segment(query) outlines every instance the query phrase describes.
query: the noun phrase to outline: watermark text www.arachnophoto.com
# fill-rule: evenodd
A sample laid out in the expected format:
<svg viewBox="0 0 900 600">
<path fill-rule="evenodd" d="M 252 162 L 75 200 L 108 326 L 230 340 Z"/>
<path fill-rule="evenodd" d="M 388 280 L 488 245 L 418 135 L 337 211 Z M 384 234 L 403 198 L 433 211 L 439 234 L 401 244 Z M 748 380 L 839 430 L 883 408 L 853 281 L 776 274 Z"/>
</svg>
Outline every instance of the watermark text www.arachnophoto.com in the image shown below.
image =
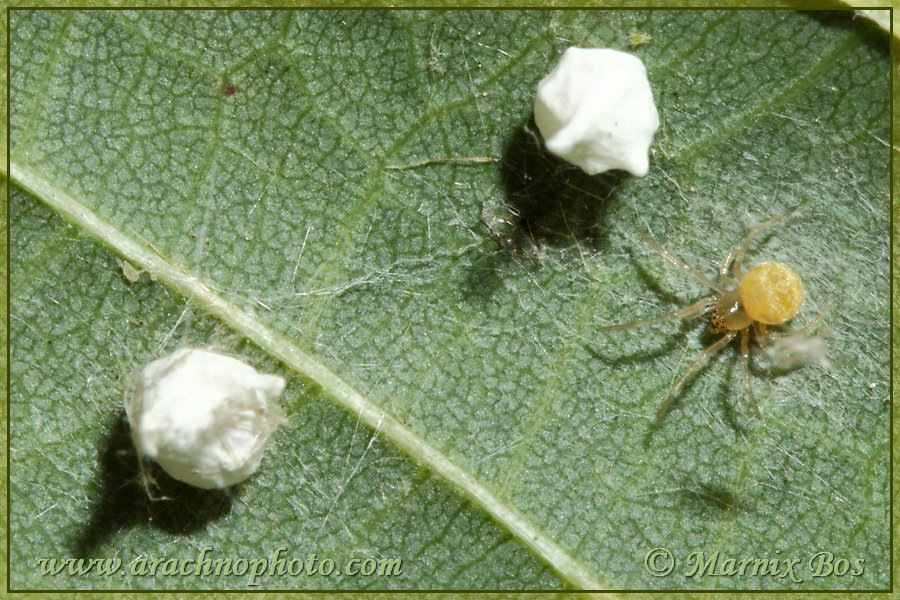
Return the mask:
<svg viewBox="0 0 900 600">
<path fill-rule="evenodd" d="M 41 558 L 36 561 L 40 573 L 45 576 L 103 576 L 128 575 L 140 577 L 177 576 L 217 577 L 230 576 L 246 577 L 248 586 L 258 586 L 264 577 L 336 576 L 363 577 L 387 577 L 403 575 L 402 558 L 371 557 L 336 560 L 311 553 L 302 558 L 289 555 L 285 546 L 279 547 L 268 557 L 249 558 L 214 556 L 212 547 L 208 546 L 201 549 L 196 556 L 187 558 L 147 557 L 139 556 L 126 565 L 120 558 L 77 559 L 73 558 Z"/>
</svg>

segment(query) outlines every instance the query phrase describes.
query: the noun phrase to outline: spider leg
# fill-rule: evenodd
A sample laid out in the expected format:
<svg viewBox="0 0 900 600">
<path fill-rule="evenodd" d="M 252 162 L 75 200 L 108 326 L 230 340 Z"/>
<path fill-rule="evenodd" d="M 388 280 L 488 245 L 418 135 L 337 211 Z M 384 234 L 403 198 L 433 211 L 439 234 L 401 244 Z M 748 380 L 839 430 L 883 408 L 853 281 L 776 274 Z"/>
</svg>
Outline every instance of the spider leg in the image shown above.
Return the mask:
<svg viewBox="0 0 900 600">
<path fill-rule="evenodd" d="M 776 338 L 780 338 L 796 336 L 801 337 L 810 333 L 824 318 L 830 311 L 832 307 L 829 306 L 819 313 L 815 319 L 805 327 L 802 329 L 797 331 L 779 332 L 769 332 L 767 337 Z"/>
<path fill-rule="evenodd" d="M 748 329 L 743 329 L 741 332 L 740 342 L 741 360 L 744 381 L 751 404 L 758 418 L 762 418 L 755 400 L 752 389 L 749 366 L 749 336 Z"/>
<path fill-rule="evenodd" d="M 652 239 L 645 231 L 638 230 L 639 235 L 655 250 L 665 259 L 699 282 L 720 293 L 725 293 L 726 290 L 719 284 L 710 279 L 689 265 L 685 263 L 670 253 L 659 244 Z"/>
<path fill-rule="evenodd" d="M 735 250 L 729 250 L 720 266 L 719 273 L 719 278 L 722 283 L 727 286 L 733 288 L 739 286 L 739 281 L 732 277 L 728 273 L 728 269 L 735 255 Z"/>
<path fill-rule="evenodd" d="M 734 251 L 734 275 L 740 280 L 743 276 L 743 269 L 742 265 L 744 256 L 748 250 L 751 243 L 756 236 L 765 229 L 783 217 L 783 214 L 778 214 L 765 222 L 755 227 L 748 232 L 745 238 L 743 245 L 738 250 Z"/>
<path fill-rule="evenodd" d="M 715 302 L 718 296 L 710 296 L 701 299 L 690 306 L 675 310 L 658 317 L 640 320 L 625 324 L 600 327 L 599 331 L 619 330 L 647 326 L 678 319 L 690 318 L 701 314 L 707 311 Z"/>
<path fill-rule="evenodd" d="M 734 339 L 737 333 L 736 331 L 728 331 L 718 340 L 702 351 L 695 361 L 684 373 L 669 391 L 668 395 L 659 412 L 655 423 L 653 427 L 654 430 L 658 429 L 670 405 L 684 384 L 689 378 L 692 375 L 704 365 L 710 356 L 721 349 Z"/>
</svg>

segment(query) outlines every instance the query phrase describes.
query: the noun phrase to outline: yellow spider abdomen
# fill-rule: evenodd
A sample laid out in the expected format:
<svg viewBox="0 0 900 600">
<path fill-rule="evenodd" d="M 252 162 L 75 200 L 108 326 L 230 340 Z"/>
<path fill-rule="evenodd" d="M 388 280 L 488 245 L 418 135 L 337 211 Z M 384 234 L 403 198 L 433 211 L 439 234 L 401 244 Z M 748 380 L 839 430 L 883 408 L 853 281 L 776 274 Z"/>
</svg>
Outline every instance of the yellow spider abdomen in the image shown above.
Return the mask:
<svg viewBox="0 0 900 600">
<path fill-rule="evenodd" d="M 803 303 L 804 291 L 801 279 L 790 267 L 781 263 L 771 262 L 764 262 L 751 269 L 741 280 L 739 288 L 740 301 L 747 315 L 752 319 L 768 325 L 780 325 L 795 316 Z"/>
</svg>

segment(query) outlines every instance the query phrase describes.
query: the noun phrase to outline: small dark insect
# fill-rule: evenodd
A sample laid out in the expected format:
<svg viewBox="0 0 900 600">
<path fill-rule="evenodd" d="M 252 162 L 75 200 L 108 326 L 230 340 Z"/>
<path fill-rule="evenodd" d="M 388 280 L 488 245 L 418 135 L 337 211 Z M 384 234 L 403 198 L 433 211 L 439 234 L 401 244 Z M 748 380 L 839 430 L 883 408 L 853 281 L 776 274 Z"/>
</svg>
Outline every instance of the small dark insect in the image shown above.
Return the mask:
<svg viewBox="0 0 900 600">
<path fill-rule="evenodd" d="M 647 326 L 678 319 L 692 318 L 711 311 L 710 332 L 724 335 L 704 350 L 673 385 L 657 416 L 654 429 L 659 427 L 671 403 L 687 380 L 707 362 L 708 358 L 739 336 L 743 377 L 751 404 L 757 416 L 761 416 L 752 392 L 749 368 L 749 342 L 751 331 L 760 346 L 771 346 L 771 339 L 804 338 L 824 317 L 830 309 L 825 309 L 805 328 L 796 332 L 773 332 L 768 327 L 783 325 L 799 312 L 805 296 L 801 278 L 787 265 L 775 262 L 762 262 L 745 273 L 743 269 L 743 259 L 753 240 L 759 233 L 782 217 L 778 215 L 749 231 L 741 247 L 727 253 L 719 269 L 719 282 L 714 281 L 672 255 L 643 232 L 639 232 L 642 238 L 665 259 L 699 282 L 711 288 L 715 293 L 699 300 L 693 304 L 658 317 L 636 321 L 628 324 L 600 327 L 601 332 Z"/>
<path fill-rule="evenodd" d="M 236 93 L 236 89 L 234 85 L 232 84 L 228 84 L 224 89 L 223 93 L 225 97 L 229 97 L 234 95 Z"/>
</svg>

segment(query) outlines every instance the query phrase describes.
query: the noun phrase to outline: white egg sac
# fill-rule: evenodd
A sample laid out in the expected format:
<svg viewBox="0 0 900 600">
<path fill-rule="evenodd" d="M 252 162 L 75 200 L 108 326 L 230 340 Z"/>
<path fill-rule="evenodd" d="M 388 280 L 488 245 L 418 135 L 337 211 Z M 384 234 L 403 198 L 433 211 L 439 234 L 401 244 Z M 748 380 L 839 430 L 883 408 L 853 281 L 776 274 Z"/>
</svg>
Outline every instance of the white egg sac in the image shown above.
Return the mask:
<svg viewBox="0 0 900 600">
<path fill-rule="evenodd" d="M 648 151 L 653 136 L 659 126 L 659 119 L 644 65 L 640 59 L 630 54 L 610 49 L 586 49 L 573 47 L 566 50 L 557 66 L 538 85 L 534 111 L 535 121 L 550 152 L 578 166 L 591 175 L 614 169 L 624 169 L 639 177 L 646 175 L 649 169 Z"/>
<path fill-rule="evenodd" d="M 223 488 L 243 481 L 259 467 L 268 438 L 283 420 L 281 409 L 271 401 L 283 392 L 285 379 L 276 375 L 263 374 L 236 358 L 203 349 L 184 348 L 150 363 L 141 371 L 135 391 L 126 398 L 125 406 L 138 456 L 151 458 L 173 477 L 200 488 Z"/>
</svg>

